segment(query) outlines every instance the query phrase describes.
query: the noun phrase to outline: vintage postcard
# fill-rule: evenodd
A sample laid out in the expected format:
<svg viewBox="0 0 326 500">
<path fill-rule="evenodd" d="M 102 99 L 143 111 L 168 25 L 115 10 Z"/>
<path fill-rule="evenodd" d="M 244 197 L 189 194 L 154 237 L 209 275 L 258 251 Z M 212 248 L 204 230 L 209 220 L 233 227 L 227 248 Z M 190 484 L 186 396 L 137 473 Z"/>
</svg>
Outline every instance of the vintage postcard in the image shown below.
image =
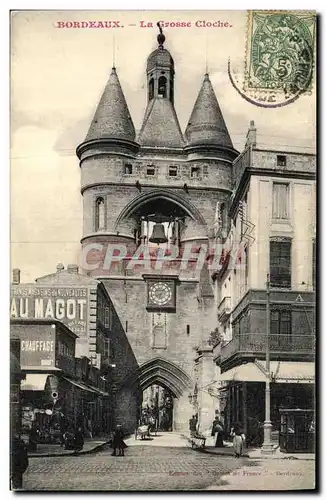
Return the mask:
<svg viewBox="0 0 326 500">
<path fill-rule="evenodd" d="M 315 405 L 316 171 L 316 12 L 307 10 L 163 11 L 22 11 L 11 11 L 11 258 L 10 321 L 11 489 L 30 491 L 257 491 L 315 490 Z"/>
</svg>

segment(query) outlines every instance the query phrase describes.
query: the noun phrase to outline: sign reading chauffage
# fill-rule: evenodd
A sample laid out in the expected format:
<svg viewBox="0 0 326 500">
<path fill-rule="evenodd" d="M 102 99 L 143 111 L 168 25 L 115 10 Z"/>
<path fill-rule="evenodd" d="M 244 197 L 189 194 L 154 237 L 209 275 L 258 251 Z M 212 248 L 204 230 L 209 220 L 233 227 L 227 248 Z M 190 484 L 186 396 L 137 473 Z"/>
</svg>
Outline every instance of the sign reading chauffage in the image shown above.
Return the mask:
<svg viewBox="0 0 326 500">
<path fill-rule="evenodd" d="M 59 320 L 79 336 L 87 336 L 88 303 L 88 291 L 86 287 L 68 287 L 63 286 L 57 287 L 54 286 L 22 285 L 11 286 L 10 316 L 14 319 L 54 319 Z"/>
</svg>

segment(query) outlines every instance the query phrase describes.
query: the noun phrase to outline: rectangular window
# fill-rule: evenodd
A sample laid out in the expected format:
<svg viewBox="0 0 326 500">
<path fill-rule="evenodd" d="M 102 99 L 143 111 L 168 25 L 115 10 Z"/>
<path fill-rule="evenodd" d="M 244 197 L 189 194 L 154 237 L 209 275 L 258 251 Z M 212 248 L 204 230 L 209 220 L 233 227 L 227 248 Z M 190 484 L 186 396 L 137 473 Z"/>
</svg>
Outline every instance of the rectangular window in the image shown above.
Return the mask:
<svg viewBox="0 0 326 500">
<path fill-rule="evenodd" d="M 249 268 L 249 247 L 247 244 L 244 249 L 245 261 L 245 286 L 249 285 L 248 284 Z"/>
<path fill-rule="evenodd" d="M 272 348 L 282 347 L 286 349 L 291 347 L 291 339 L 288 339 L 292 332 L 292 315 L 290 310 L 285 309 L 283 310 L 272 310 L 270 317 L 270 331 L 271 335 L 270 342 Z"/>
<path fill-rule="evenodd" d="M 286 156 L 284 155 L 277 155 L 277 166 L 281 166 L 284 167 L 286 166 Z"/>
<path fill-rule="evenodd" d="M 106 328 L 111 328 L 112 317 L 111 312 L 111 308 L 109 307 L 105 307 L 105 309 L 104 324 Z"/>
<path fill-rule="evenodd" d="M 147 169 L 147 176 L 154 176 L 155 174 L 155 167 L 153 166 L 148 166 Z"/>
<path fill-rule="evenodd" d="M 282 288 L 291 288 L 291 240 L 284 240 L 282 241 L 270 241 L 270 283 L 271 287 Z"/>
<path fill-rule="evenodd" d="M 312 285 L 314 291 L 316 288 L 316 243 L 314 239 L 313 243 L 312 254 Z"/>
<path fill-rule="evenodd" d="M 126 163 L 124 166 L 124 174 L 127 175 L 131 175 L 133 170 L 132 164 Z"/>
<path fill-rule="evenodd" d="M 273 183 L 273 219 L 289 219 L 289 185 L 286 183 Z"/>
<path fill-rule="evenodd" d="M 176 177 L 178 172 L 177 171 L 177 167 L 175 166 L 170 166 L 169 169 L 169 176 Z"/>
<path fill-rule="evenodd" d="M 106 338 L 105 337 L 104 344 L 104 357 L 108 359 L 109 359 L 111 354 L 110 351 L 110 339 Z"/>
<path fill-rule="evenodd" d="M 200 168 L 198 167 L 191 167 L 191 178 L 198 178 L 200 173 Z"/>
</svg>

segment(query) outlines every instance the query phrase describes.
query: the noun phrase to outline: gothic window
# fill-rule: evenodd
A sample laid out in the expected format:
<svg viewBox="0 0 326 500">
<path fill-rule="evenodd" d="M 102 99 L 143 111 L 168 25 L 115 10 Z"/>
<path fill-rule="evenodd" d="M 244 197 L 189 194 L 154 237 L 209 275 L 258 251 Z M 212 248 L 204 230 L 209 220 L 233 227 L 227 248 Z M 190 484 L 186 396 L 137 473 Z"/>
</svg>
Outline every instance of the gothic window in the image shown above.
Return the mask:
<svg viewBox="0 0 326 500">
<path fill-rule="evenodd" d="M 153 313 L 152 318 L 152 344 L 153 348 L 163 348 L 163 349 L 167 347 L 166 330 L 166 314 L 162 313 Z"/>
<path fill-rule="evenodd" d="M 161 76 L 158 81 L 158 94 L 159 96 L 166 97 L 167 85 L 167 79 L 163 76 Z"/>
<path fill-rule="evenodd" d="M 284 238 L 278 238 L 270 241 L 270 283 L 272 287 L 283 288 L 291 288 L 291 240 Z"/>
<path fill-rule="evenodd" d="M 170 83 L 170 100 L 173 104 L 174 102 L 174 92 L 173 85 L 173 81 L 171 78 Z"/>
<path fill-rule="evenodd" d="M 100 197 L 96 199 L 95 216 L 95 229 L 96 231 L 103 230 L 105 227 L 105 203 L 103 198 L 101 197 Z"/>
<path fill-rule="evenodd" d="M 152 77 L 151 80 L 149 82 L 149 100 L 153 99 L 154 95 L 154 80 Z"/>
<path fill-rule="evenodd" d="M 286 183 L 273 183 L 273 219 L 288 219 L 289 215 L 289 185 Z"/>
</svg>

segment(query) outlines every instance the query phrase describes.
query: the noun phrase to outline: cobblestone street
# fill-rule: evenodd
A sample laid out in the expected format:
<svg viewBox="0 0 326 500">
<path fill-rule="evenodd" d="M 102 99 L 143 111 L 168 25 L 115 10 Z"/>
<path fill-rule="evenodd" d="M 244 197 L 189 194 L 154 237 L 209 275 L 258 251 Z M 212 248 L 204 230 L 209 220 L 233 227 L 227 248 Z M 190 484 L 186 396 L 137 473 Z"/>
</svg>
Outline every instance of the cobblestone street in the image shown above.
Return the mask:
<svg viewBox="0 0 326 500">
<path fill-rule="evenodd" d="M 132 437 L 126 440 L 128 444 L 125 457 L 111 457 L 112 449 L 106 448 L 94 454 L 71 456 L 30 458 L 30 465 L 24 477 L 24 489 L 29 490 L 104 491 L 185 490 L 230 490 L 245 489 L 249 490 L 262 489 L 311 489 L 314 484 L 314 461 L 296 460 L 272 460 L 264 461 L 245 458 L 237 459 L 231 456 L 221 456 L 202 453 L 190 449 L 180 435 L 171 433 L 161 434 L 147 441 L 136 440 Z"/>
<path fill-rule="evenodd" d="M 98 490 L 102 491 L 111 490 L 201 490 L 219 483 L 220 477 L 248 463 L 248 459 L 244 458 L 239 460 L 229 457 L 206 455 L 192 450 L 186 447 L 186 441 L 184 441 L 184 448 L 180 446 L 180 438 L 176 447 L 166 447 L 158 442 L 163 436 L 157 436 L 151 441 L 147 441 L 143 445 L 141 441 L 127 440 L 128 444 L 125 457 L 112 457 L 110 447 L 95 454 L 77 456 L 42 458 L 31 458 L 29 467 L 24 477 L 24 490 Z M 255 465 L 252 461 L 248 465 Z"/>
</svg>

